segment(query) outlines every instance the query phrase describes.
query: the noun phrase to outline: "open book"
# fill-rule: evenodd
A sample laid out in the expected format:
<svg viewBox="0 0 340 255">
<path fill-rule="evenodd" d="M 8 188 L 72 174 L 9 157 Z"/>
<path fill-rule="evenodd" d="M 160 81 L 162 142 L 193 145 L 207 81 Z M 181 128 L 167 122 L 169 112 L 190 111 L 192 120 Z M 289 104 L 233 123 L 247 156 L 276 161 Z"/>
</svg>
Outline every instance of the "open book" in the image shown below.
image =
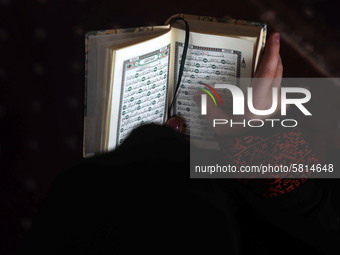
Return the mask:
<svg viewBox="0 0 340 255">
<path fill-rule="evenodd" d="M 169 18 L 165 25 L 161 26 L 146 27 L 90 32 L 86 36 L 86 85 L 84 139 L 84 157 L 111 150 L 120 145 L 133 129 L 143 124 L 150 123 L 164 123 L 167 119 L 170 105 L 171 114 L 181 115 L 185 118 L 191 114 L 191 121 L 186 129 L 193 135 L 199 135 L 202 129 L 198 123 L 193 121 L 197 106 L 191 98 L 202 83 L 212 85 L 220 83 L 235 84 L 238 78 L 250 78 L 255 71 L 261 51 L 264 47 L 267 27 L 263 24 L 231 19 L 219 20 L 209 17 L 178 14 Z M 183 74 L 175 97 L 175 93 L 186 35 L 186 27 L 183 21 L 179 20 L 168 24 L 177 17 L 185 18 L 190 28 L 189 39 Z M 237 84 L 246 88 L 249 84 Z"/>
</svg>

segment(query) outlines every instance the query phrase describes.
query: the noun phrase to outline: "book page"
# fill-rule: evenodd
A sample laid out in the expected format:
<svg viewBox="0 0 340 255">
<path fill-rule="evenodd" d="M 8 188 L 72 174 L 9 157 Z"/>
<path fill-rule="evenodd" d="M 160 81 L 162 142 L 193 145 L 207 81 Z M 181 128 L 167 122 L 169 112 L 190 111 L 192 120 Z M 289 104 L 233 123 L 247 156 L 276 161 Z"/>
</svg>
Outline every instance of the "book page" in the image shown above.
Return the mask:
<svg viewBox="0 0 340 255">
<path fill-rule="evenodd" d="M 154 39 L 119 50 L 115 52 L 115 60 L 112 77 L 113 77 L 112 83 L 109 127 L 108 146 L 109 150 L 114 148 L 123 142 L 133 129 L 140 125 L 148 123 L 157 123 L 161 124 L 165 121 L 167 109 L 167 97 L 169 70 L 170 46 L 170 32 Z"/>
<path fill-rule="evenodd" d="M 193 99 L 194 94 L 202 88 L 207 88 L 204 84 L 214 87 L 215 84 L 230 84 L 237 85 L 244 89 L 251 84 L 240 84 L 239 77 L 251 77 L 252 73 L 253 54 L 255 45 L 255 42 L 241 39 L 195 33 L 190 33 L 189 46 L 185 63 L 185 67 L 181 82 L 173 108 L 173 113 L 183 117 L 187 122 L 187 133 L 193 137 L 198 136 L 202 141 L 203 137 L 209 142 L 213 140 L 213 134 L 206 124 L 198 106 Z M 172 44 L 173 63 L 174 69 L 172 80 L 173 84 L 177 84 L 178 73 L 183 50 L 184 34 L 182 30 L 175 29 Z M 223 101 L 223 92 L 219 93 Z"/>
<path fill-rule="evenodd" d="M 157 30 L 142 32 L 132 32 L 126 33 L 89 35 L 87 43 L 88 47 L 87 62 L 86 89 L 87 97 L 85 108 L 84 134 L 84 155 L 89 156 L 95 152 L 100 152 L 106 138 L 104 135 L 107 133 L 105 122 L 107 114 L 109 98 L 107 97 L 110 85 L 109 74 L 112 68 L 112 56 L 109 60 L 107 57 L 108 48 L 113 48 L 117 45 L 128 44 L 136 44 L 153 38 L 169 31 L 168 26 L 164 26 L 162 30 L 160 26 Z"/>
</svg>

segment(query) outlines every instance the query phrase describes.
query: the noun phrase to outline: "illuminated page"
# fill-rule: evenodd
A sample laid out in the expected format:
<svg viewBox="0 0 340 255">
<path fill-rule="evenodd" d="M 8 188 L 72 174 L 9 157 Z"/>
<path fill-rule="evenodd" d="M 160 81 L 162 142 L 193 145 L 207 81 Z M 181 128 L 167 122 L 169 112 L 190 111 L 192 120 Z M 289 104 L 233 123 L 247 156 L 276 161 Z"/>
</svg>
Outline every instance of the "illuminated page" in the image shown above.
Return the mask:
<svg viewBox="0 0 340 255">
<path fill-rule="evenodd" d="M 142 124 L 151 123 L 163 124 L 166 118 L 167 106 L 167 97 L 170 56 L 170 32 L 157 38 L 117 51 L 115 55 L 116 60 L 113 70 L 113 78 L 112 98 L 110 116 L 110 121 L 108 143 L 108 150 L 112 149 L 121 144 L 131 131 Z"/>
<path fill-rule="evenodd" d="M 242 39 L 194 33 L 190 33 L 190 38 L 185 67 L 182 78 L 173 109 L 174 114 L 180 115 L 186 119 L 187 123 L 187 132 L 193 137 L 198 137 L 209 142 L 213 140 L 212 130 L 207 126 L 198 106 L 193 99 L 193 95 L 201 89 L 205 89 L 211 92 L 208 87 L 202 84 L 206 84 L 212 87 L 216 84 L 230 84 L 239 86 L 244 89 L 250 84 L 239 84 L 240 80 L 237 78 L 244 77 L 251 77 L 255 42 Z M 183 49 L 184 31 L 176 29 L 172 43 L 174 57 L 173 67 L 174 65 L 173 80 L 173 84 L 177 84 L 178 75 Z M 224 97 L 223 92 L 219 92 L 223 102 Z M 218 105 L 221 102 L 217 101 Z"/>
</svg>

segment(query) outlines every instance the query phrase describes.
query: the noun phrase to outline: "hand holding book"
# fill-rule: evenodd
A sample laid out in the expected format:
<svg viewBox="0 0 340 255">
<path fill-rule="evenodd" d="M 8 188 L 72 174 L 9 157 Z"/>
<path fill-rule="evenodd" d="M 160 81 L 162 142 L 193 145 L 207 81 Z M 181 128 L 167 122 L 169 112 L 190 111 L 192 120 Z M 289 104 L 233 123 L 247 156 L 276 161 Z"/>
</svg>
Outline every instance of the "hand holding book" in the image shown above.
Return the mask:
<svg viewBox="0 0 340 255">
<path fill-rule="evenodd" d="M 182 21 L 161 26 L 89 32 L 86 38 L 86 98 L 84 126 L 84 156 L 89 156 L 94 154 L 111 150 L 120 145 L 134 128 L 149 123 L 164 124 L 171 115 L 179 115 L 185 119 L 187 125 L 186 132 L 194 137 L 205 137 L 207 142 L 212 142 L 210 133 L 205 135 L 205 126 L 199 115 L 198 107 L 193 99 L 193 94 L 203 87 L 202 83 L 208 83 L 212 85 L 222 83 L 232 84 L 243 89 L 249 86 L 249 82 L 241 83 L 239 78 L 251 78 L 257 69 L 259 57 L 265 43 L 266 35 L 266 24 L 230 19 L 218 19 L 209 17 L 178 14 L 169 18 L 169 20 L 184 20 L 189 24 L 190 34 Z"/>
</svg>

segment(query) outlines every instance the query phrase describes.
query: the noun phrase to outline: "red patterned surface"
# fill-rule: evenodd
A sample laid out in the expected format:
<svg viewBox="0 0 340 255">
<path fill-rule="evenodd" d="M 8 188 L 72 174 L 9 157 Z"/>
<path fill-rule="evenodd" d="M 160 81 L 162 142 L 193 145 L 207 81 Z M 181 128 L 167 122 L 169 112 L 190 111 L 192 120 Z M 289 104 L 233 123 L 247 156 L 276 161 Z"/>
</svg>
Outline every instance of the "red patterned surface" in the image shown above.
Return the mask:
<svg viewBox="0 0 340 255">
<path fill-rule="evenodd" d="M 233 149 L 233 156 L 232 156 L 234 163 L 238 168 L 242 166 L 262 165 L 281 166 L 279 165 L 288 166 L 292 164 L 300 164 L 312 166 L 314 164 L 318 164 L 318 161 L 309 144 L 302 138 L 300 129 L 295 128 L 289 131 L 272 135 L 268 137 L 254 136 L 246 136 L 236 139 Z M 242 179 L 240 182 L 246 183 L 256 192 L 265 197 L 273 197 L 282 195 L 288 193 L 302 185 L 307 179 L 309 175 L 308 173 L 304 173 L 299 179 L 293 179 L 294 174 L 288 173 L 279 174 L 273 173 L 271 179 Z"/>
</svg>

